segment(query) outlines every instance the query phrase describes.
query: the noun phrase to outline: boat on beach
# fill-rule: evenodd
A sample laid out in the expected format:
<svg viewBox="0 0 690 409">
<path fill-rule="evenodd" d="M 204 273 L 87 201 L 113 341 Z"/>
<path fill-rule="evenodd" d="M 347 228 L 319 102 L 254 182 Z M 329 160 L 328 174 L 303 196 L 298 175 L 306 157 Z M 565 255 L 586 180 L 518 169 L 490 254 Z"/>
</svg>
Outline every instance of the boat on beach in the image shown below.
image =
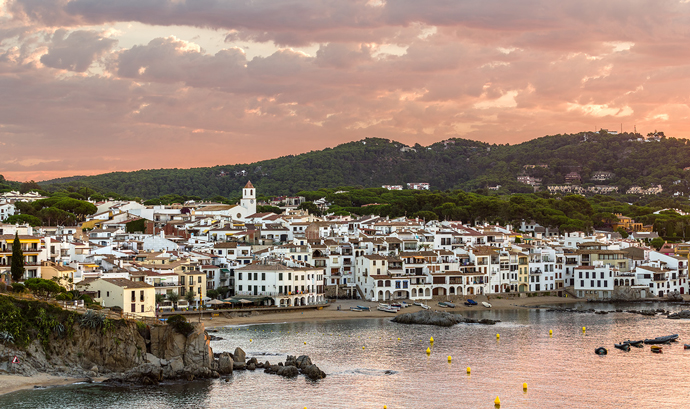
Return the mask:
<svg viewBox="0 0 690 409">
<path fill-rule="evenodd" d="M 486 302 L 482 302 L 482 305 L 487 308 L 491 308 L 493 306 L 490 303 Z"/>
<path fill-rule="evenodd" d="M 657 345 L 652 345 L 650 348 L 652 353 L 661 353 L 663 352 L 662 348 L 664 347 Z"/>
<path fill-rule="evenodd" d="M 386 304 L 380 304 L 377 306 L 377 310 L 385 312 L 393 313 L 397 313 L 399 310 L 399 309 L 393 306 Z"/>
<path fill-rule="evenodd" d="M 463 303 L 465 304 L 463 305 L 469 306 L 473 306 L 477 305 L 477 302 L 471 299 L 469 299 Z"/>
<path fill-rule="evenodd" d="M 624 343 L 620 344 L 614 344 L 615 348 L 622 350 L 626 352 L 630 351 L 630 344 Z"/>
<path fill-rule="evenodd" d="M 431 308 L 427 305 L 422 303 L 420 303 L 420 307 L 426 310 L 428 310 Z"/>
<path fill-rule="evenodd" d="M 445 308 L 455 308 L 455 304 L 450 302 L 438 302 L 438 305 Z"/>
<path fill-rule="evenodd" d="M 645 340 L 634 341 L 628 340 L 624 342 L 622 343 L 624 343 L 634 347 L 641 348 L 643 347 L 644 341 Z"/>
</svg>

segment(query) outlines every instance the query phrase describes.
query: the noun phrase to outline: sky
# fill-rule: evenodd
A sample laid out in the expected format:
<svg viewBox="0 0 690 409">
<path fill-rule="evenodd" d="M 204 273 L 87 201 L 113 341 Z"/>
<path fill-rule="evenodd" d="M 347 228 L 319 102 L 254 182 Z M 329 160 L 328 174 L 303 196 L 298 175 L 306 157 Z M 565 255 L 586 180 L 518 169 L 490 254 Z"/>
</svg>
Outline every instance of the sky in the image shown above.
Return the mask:
<svg viewBox="0 0 690 409">
<path fill-rule="evenodd" d="M 690 137 L 690 0 L 351 0 L 0 0 L 0 175 L 19 181 L 157 168 L 183 168 L 244 163 L 325 148 L 368 137 L 386 138 L 409 144 L 428 144 L 454 137 L 513 144 L 546 135 L 605 129 L 645 133 L 659 130 L 672 137 Z"/>
</svg>

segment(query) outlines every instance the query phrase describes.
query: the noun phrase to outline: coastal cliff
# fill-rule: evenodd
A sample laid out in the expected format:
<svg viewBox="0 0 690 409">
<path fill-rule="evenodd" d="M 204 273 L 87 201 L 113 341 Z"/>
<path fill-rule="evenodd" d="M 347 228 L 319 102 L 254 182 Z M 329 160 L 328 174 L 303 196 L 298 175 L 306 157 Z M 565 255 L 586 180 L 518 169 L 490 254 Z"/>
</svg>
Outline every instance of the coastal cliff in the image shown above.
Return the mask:
<svg viewBox="0 0 690 409">
<path fill-rule="evenodd" d="M 178 327 L 170 325 L 147 325 L 140 321 L 107 318 L 102 314 L 92 311 L 82 314 L 64 310 L 47 302 L 20 300 L 2 296 L 0 300 L 0 357 L 0 372 L 30 376 L 39 373 L 76 377 L 106 377 L 113 380 L 155 382 L 166 379 L 209 377 L 219 375 L 212 369 L 219 367 L 210 347 L 210 339 L 202 324 L 181 323 L 183 331 Z"/>
</svg>

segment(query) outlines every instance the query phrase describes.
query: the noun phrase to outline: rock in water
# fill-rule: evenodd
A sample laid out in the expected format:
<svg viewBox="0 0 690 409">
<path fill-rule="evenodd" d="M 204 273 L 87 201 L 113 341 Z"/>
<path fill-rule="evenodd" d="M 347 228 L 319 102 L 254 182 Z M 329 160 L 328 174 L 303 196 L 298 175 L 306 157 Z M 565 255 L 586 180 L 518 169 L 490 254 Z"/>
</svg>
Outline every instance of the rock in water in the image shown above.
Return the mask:
<svg viewBox="0 0 690 409">
<path fill-rule="evenodd" d="M 424 310 L 413 313 L 407 313 L 395 316 L 392 321 L 394 322 L 406 324 L 411 324 L 432 325 L 445 327 L 449 327 L 464 321 L 463 321 L 462 316 L 445 312 L 436 312 L 427 310 Z"/>
<path fill-rule="evenodd" d="M 301 368 L 301 372 L 305 375 L 312 380 L 317 380 L 322 379 L 326 377 L 326 374 L 322 371 L 315 365 L 308 365 Z"/>
<path fill-rule="evenodd" d="M 233 362 L 234 362 L 230 354 L 226 352 L 220 355 L 219 359 L 218 372 L 221 374 L 229 374 L 233 372 Z"/>
<path fill-rule="evenodd" d="M 240 362 L 244 363 L 246 358 L 246 354 L 241 348 L 237 347 L 234 352 L 233 357 L 234 355 L 234 361 L 236 362 Z"/>
<path fill-rule="evenodd" d="M 460 315 L 447 312 L 439 312 L 427 310 L 423 310 L 413 313 L 409 313 L 398 315 L 392 320 L 393 322 L 407 324 L 433 325 L 437 326 L 448 327 L 461 323 L 477 323 L 481 324 L 492 325 L 499 321 L 498 320 L 484 319 L 479 320 L 468 318 L 464 318 Z"/>
<path fill-rule="evenodd" d="M 304 356 L 299 356 L 296 360 L 296 366 L 301 369 L 304 369 L 304 367 L 313 365 L 311 360 L 308 356 L 302 355 Z"/>
<path fill-rule="evenodd" d="M 683 310 L 682 311 L 675 313 L 669 314 L 666 318 L 673 319 L 690 319 L 690 310 Z"/>
</svg>

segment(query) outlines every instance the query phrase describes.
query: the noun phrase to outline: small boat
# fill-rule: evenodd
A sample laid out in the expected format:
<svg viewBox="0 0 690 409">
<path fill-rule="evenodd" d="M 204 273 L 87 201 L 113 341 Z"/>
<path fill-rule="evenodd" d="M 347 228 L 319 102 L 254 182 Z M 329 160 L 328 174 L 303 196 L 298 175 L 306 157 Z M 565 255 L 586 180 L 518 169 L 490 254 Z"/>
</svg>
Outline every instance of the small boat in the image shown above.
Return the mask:
<svg viewBox="0 0 690 409">
<path fill-rule="evenodd" d="M 397 313 L 398 311 L 398 309 L 394 307 L 386 305 L 379 305 L 377 308 L 377 310 L 385 312 L 393 313 Z"/>
<path fill-rule="evenodd" d="M 600 347 L 595 349 L 595 353 L 598 355 L 607 355 L 608 352 L 606 348 L 602 347 Z"/>
<path fill-rule="evenodd" d="M 672 334 L 674 335 L 662 336 L 664 337 L 659 337 L 652 339 L 645 339 L 644 342 L 646 344 L 662 344 L 669 343 L 678 339 L 679 335 L 677 334 Z"/>
<path fill-rule="evenodd" d="M 490 303 L 486 302 L 482 302 L 482 305 L 487 308 L 491 308 L 493 306 Z"/>
<path fill-rule="evenodd" d="M 662 348 L 664 347 L 657 345 L 653 345 L 649 348 L 651 348 L 651 352 L 658 353 L 662 353 Z"/>
<path fill-rule="evenodd" d="M 623 343 L 629 344 L 631 346 L 635 347 L 642 348 L 644 343 L 644 340 L 634 341 L 628 340 Z"/>
<path fill-rule="evenodd" d="M 413 305 L 418 306 L 422 306 L 423 304 L 423 303 L 419 301 L 415 301 L 413 304 Z"/>
<path fill-rule="evenodd" d="M 473 306 L 477 305 L 477 302 L 471 299 L 469 299 L 463 303 L 467 306 Z"/>
<path fill-rule="evenodd" d="M 363 311 L 363 310 L 357 307 L 350 307 L 350 311 L 354 311 L 359 312 Z"/>
<path fill-rule="evenodd" d="M 627 352 L 630 351 L 630 344 L 624 343 L 620 344 L 614 344 L 615 348 L 620 349 Z"/>
<path fill-rule="evenodd" d="M 427 305 L 422 303 L 420 306 L 422 306 L 420 307 L 426 310 L 430 309 L 431 308 Z"/>
<path fill-rule="evenodd" d="M 363 311 L 370 311 L 370 307 L 366 306 L 362 306 L 358 305 L 357 308 Z"/>
<path fill-rule="evenodd" d="M 403 308 L 403 305 L 400 303 L 399 303 L 395 302 L 397 303 L 392 303 L 391 306 L 399 309 Z"/>
<path fill-rule="evenodd" d="M 684 349 L 690 349 L 690 344 L 684 344 Z"/>
<path fill-rule="evenodd" d="M 445 305 L 449 308 L 455 308 L 455 304 L 450 302 L 445 302 Z"/>
<path fill-rule="evenodd" d="M 438 306 L 445 308 L 448 308 L 447 304 L 444 302 L 438 302 Z"/>
<path fill-rule="evenodd" d="M 401 304 L 403 308 L 406 308 L 410 306 L 411 305 L 407 303 L 403 301 L 404 302 L 399 303 Z"/>
</svg>

